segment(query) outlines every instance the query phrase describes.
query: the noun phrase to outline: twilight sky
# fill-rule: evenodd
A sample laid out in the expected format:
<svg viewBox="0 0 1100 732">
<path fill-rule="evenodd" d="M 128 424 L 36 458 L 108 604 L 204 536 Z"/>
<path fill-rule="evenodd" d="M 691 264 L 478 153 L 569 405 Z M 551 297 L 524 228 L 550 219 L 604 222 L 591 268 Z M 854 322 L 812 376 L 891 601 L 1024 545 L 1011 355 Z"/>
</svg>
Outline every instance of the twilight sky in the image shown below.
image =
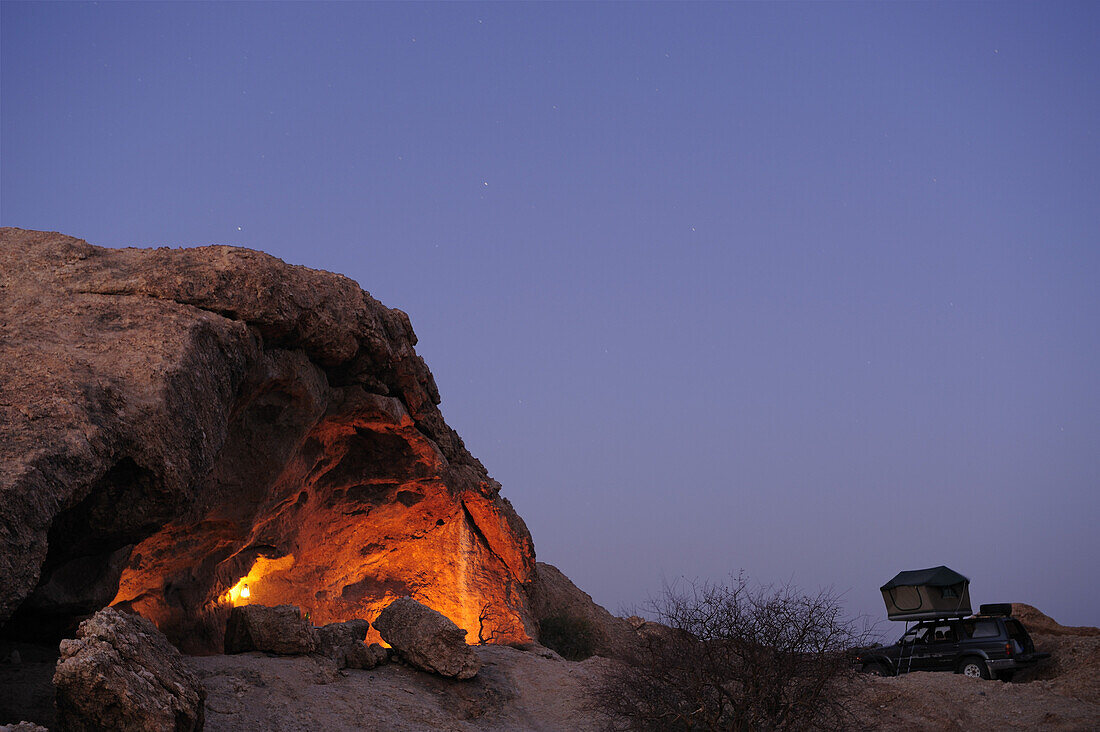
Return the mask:
<svg viewBox="0 0 1100 732">
<path fill-rule="evenodd" d="M 4 2 L 0 7 L 0 225 L 61 231 L 104 246 L 231 244 L 261 249 L 291 262 L 347 274 L 387 305 L 408 311 L 444 398 L 441 408 L 529 524 L 539 553 L 614 612 L 641 602 L 678 577 L 719 579 L 742 568 L 755 580 L 843 590 L 850 610 L 886 617 L 877 588 L 899 570 L 946 564 L 970 577 L 974 603 L 1023 600 L 1070 624 L 1100 624 L 1100 286 L 1100 6 L 1094 3 L 834 4 L 74 4 Z"/>
</svg>

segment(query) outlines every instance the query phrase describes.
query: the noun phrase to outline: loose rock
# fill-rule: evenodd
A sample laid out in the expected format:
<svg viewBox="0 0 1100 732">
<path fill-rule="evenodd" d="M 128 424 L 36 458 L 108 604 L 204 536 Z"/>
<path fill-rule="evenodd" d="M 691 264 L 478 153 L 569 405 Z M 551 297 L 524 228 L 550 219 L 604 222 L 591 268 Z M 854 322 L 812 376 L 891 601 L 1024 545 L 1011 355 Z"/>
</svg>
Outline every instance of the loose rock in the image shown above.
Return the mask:
<svg viewBox="0 0 1100 732">
<path fill-rule="evenodd" d="M 388 659 L 388 652 L 378 644 L 367 645 L 363 642 L 369 627 L 369 622 L 361 618 L 339 623 L 332 623 L 316 629 L 319 653 L 336 662 L 338 668 L 371 669 Z"/>
<path fill-rule="evenodd" d="M 121 731 L 170 730 L 182 732 L 203 729 L 205 692 L 201 682 L 186 664 L 182 656 L 148 619 L 106 608 L 80 624 L 76 639 L 66 639 L 60 643 L 61 657 L 54 676 L 59 724 L 62 729 L 79 731 L 108 729 Z"/>
<path fill-rule="evenodd" d="M 372 668 L 386 662 L 390 659 L 390 650 L 377 643 L 370 643 L 365 650 L 366 659 L 361 667 L 365 669 Z M 364 665 L 369 662 L 371 665 Z"/>
<path fill-rule="evenodd" d="M 414 667 L 444 676 L 462 679 L 469 679 L 476 675 L 482 663 L 465 642 L 467 632 L 440 613 L 423 605 L 409 597 L 403 597 L 390 604 L 378 617 L 374 624 L 384 640 L 392 646 L 400 657 Z"/>
<path fill-rule="evenodd" d="M 318 649 L 315 630 L 308 621 L 304 620 L 298 607 L 287 605 L 272 607 L 257 605 L 233 607 L 228 620 L 225 637 L 225 653 L 229 654 L 253 651 L 262 651 L 285 655 L 298 655 L 311 653 Z"/>
</svg>

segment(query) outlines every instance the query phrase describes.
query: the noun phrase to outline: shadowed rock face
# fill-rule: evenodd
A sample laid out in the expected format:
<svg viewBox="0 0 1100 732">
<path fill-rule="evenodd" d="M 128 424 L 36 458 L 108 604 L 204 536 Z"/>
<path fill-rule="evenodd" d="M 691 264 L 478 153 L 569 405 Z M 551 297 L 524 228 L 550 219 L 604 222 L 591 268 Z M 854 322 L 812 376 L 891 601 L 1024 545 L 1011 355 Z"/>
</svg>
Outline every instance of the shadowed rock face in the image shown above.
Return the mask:
<svg viewBox="0 0 1100 732">
<path fill-rule="evenodd" d="M 439 398 L 432 376 L 414 349 L 415 337 L 405 313 L 383 307 L 348 278 L 286 264 L 261 252 L 228 247 L 111 250 L 55 233 L 2 229 L 0 235 L 0 522 L 0 621 L 14 634 L 56 634 L 108 603 L 125 604 L 151 619 L 185 652 L 219 651 L 229 607 L 246 602 L 301 606 L 315 625 L 361 617 L 372 620 L 393 598 L 409 595 L 453 620 L 476 640 L 480 628 L 497 640 L 525 641 L 533 632 L 528 596 L 534 569 L 534 550 L 525 525 L 437 409 Z"/>
</svg>

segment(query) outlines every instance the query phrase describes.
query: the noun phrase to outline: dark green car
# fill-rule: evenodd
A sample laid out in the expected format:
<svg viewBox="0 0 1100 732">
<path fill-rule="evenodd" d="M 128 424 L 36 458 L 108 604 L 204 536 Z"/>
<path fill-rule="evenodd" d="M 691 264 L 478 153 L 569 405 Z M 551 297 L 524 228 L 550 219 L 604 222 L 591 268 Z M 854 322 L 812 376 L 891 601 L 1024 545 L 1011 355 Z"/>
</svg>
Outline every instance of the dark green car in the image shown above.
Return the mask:
<svg viewBox="0 0 1100 732">
<path fill-rule="evenodd" d="M 948 671 L 977 678 L 1010 680 L 1017 670 L 1034 665 L 1051 654 L 1036 652 L 1033 641 L 1020 621 L 1010 616 L 1010 609 L 1003 613 L 985 613 L 965 618 L 948 618 L 922 621 L 909 628 L 896 645 L 865 650 L 858 658 L 862 671 L 876 675 L 891 676 L 917 671 Z"/>
</svg>

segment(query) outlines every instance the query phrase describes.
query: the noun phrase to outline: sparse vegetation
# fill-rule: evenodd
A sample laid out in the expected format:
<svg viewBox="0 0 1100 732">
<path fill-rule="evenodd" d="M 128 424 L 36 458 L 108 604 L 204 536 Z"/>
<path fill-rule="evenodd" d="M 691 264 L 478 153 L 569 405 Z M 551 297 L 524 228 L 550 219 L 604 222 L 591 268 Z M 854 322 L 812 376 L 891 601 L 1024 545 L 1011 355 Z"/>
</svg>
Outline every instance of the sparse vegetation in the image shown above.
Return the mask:
<svg viewBox="0 0 1100 732">
<path fill-rule="evenodd" d="M 828 590 L 808 596 L 790 585 L 752 589 L 742 575 L 725 584 L 692 585 L 683 591 L 668 587 L 661 598 L 650 603 L 649 614 L 662 625 L 649 625 L 642 646 L 633 660 L 608 672 L 591 693 L 591 709 L 604 715 L 611 730 L 759 730 L 844 729 L 853 726 L 852 692 L 853 676 L 850 649 L 864 644 L 866 633 L 844 618 L 838 595 Z"/>
<path fill-rule="evenodd" d="M 590 623 L 582 618 L 561 615 L 544 618 L 540 624 L 539 640 L 542 645 L 552 649 L 567 660 L 580 661 L 592 656 L 594 652 L 594 632 Z"/>
<path fill-rule="evenodd" d="M 523 633 L 522 628 L 514 616 L 502 613 L 491 604 L 487 603 L 480 608 L 478 619 L 477 645 L 486 645 L 505 641 Z"/>
</svg>

